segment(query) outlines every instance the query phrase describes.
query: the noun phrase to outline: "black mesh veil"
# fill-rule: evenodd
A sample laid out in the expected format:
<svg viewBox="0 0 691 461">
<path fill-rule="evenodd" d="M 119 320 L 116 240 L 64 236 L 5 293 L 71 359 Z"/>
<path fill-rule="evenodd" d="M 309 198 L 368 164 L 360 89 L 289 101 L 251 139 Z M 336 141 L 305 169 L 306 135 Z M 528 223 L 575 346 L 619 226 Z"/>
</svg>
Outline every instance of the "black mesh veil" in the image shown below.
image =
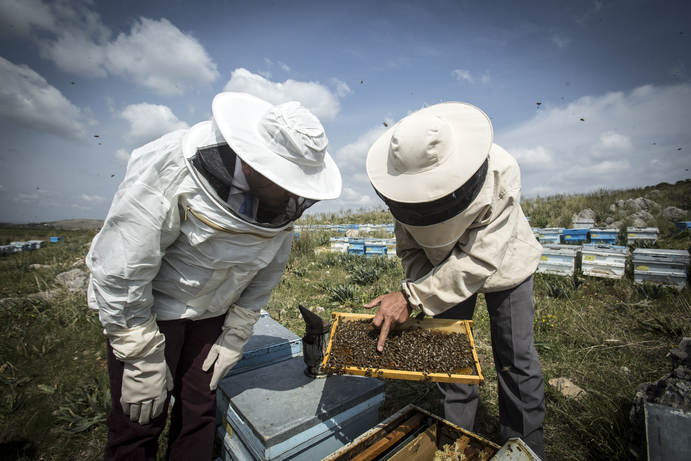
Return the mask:
<svg viewBox="0 0 691 461">
<path fill-rule="evenodd" d="M 204 177 L 219 197 L 223 207 L 243 220 L 249 220 L 234 210 L 226 203 L 232 186 L 242 190 L 233 178 L 235 165 L 238 160 L 236 153 L 226 144 L 219 144 L 198 149 L 194 156 L 190 157 L 190 162 L 200 175 Z M 287 201 L 271 208 L 260 201 L 256 221 L 251 221 L 252 223 L 263 227 L 274 228 L 282 227 L 293 221 L 297 220 L 308 208 L 319 201 L 299 197 L 295 199 L 291 198 Z"/>
<path fill-rule="evenodd" d="M 449 195 L 430 202 L 414 203 L 397 202 L 389 199 L 374 188 L 376 192 L 388 206 L 393 216 L 402 223 L 413 226 L 427 226 L 441 223 L 456 216 L 468 208 L 478 195 L 484 184 L 488 168 L 488 158 L 466 183 Z"/>
</svg>

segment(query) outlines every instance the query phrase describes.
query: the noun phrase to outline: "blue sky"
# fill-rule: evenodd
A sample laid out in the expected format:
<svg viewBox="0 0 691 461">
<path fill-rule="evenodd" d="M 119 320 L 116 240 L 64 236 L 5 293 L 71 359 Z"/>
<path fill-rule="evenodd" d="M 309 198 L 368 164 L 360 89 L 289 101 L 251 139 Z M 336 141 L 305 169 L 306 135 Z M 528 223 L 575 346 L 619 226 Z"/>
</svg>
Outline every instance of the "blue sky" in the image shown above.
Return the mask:
<svg viewBox="0 0 691 461">
<path fill-rule="evenodd" d="M 364 173 L 367 149 L 389 126 L 417 109 L 443 101 L 464 101 L 478 106 L 492 119 L 495 141 L 516 157 L 521 167 L 524 197 L 639 187 L 691 178 L 691 80 L 686 66 L 691 66 L 691 2 L 658 0 L 592 1 L 342 1 L 179 1 L 0 0 L 0 222 L 39 222 L 77 218 L 103 219 L 125 171 L 130 151 L 170 131 L 188 127 L 210 118 L 213 95 L 223 91 L 248 92 L 276 104 L 297 99 L 321 119 L 329 139 L 329 151 L 341 168 L 344 189 L 340 199 L 315 204 L 313 212 L 366 209 L 383 206 Z"/>
</svg>

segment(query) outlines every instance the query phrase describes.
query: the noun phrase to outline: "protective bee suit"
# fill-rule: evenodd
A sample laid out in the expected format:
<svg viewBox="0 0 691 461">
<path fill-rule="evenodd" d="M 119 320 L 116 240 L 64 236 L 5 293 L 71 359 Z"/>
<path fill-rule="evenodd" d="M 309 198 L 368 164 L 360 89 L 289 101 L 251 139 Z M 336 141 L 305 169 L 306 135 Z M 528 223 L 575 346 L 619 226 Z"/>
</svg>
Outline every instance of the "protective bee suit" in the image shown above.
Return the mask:
<svg viewBox="0 0 691 461">
<path fill-rule="evenodd" d="M 151 459 L 151 450 L 164 424 L 169 390 L 176 396 L 175 408 L 182 407 L 179 419 L 197 420 L 196 400 L 204 400 L 205 428 L 201 431 L 198 423 L 180 423 L 175 436 L 203 432 L 211 435 L 169 444 L 169 458 L 185 459 L 212 451 L 214 425 L 210 423 L 217 383 L 239 359 L 264 306 L 283 273 L 291 247 L 294 221 L 317 200 L 339 197 L 341 185 L 340 173 L 326 151 L 327 141 L 319 120 L 297 103 L 274 106 L 248 94 L 222 93 L 213 100 L 213 120 L 171 133 L 132 152 L 125 177 L 116 194 L 103 227 L 94 240 L 86 260 L 92 273 L 88 293 L 89 308 L 97 310 L 115 360 L 109 366 L 115 407 L 119 405 L 131 421 L 112 422 L 106 459 Z M 249 174 L 291 197 L 279 203 L 266 203 L 254 196 Z M 144 449 L 131 448 L 132 442 L 124 433 L 151 438 L 152 443 Z M 249 206 L 241 213 L 233 201 L 235 196 L 244 197 Z M 175 369 L 172 374 L 170 342 L 176 337 Z M 188 354 L 190 363 L 177 365 Z"/>
<path fill-rule="evenodd" d="M 542 251 L 520 207 L 520 171 L 514 158 L 493 142 L 492 127 L 488 117 L 476 107 L 463 103 L 445 103 L 425 108 L 401 120 L 374 143 L 367 156 L 367 171 L 373 186 L 393 214 L 397 253 L 400 257 L 405 274 L 400 293 L 382 296 L 367 304 L 367 308 L 380 306 L 373 322 L 382 328 L 381 346 L 390 327 L 405 321 L 415 308 L 435 318 L 472 319 L 478 293 L 484 293 L 490 318 L 493 352 L 499 387 L 500 426 L 502 438 L 521 437 L 544 459 L 544 440 L 542 426 L 545 411 L 543 378 L 533 339 L 532 275 L 537 268 Z M 443 417 L 468 430 L 472 430 L 478 399 L 477 386 L 438 383 Z"/>
</svg>

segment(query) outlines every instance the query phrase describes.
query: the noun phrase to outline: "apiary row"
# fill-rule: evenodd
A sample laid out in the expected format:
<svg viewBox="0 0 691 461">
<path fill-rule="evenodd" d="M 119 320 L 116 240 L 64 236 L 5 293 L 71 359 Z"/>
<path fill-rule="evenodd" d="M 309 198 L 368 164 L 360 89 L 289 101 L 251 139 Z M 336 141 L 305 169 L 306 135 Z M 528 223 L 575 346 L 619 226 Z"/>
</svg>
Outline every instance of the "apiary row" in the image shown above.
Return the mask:
<svg viewBox="0 0 691 461">
<path fill-rule="evenodd" d="M 349 230 L 356 230 L 368 233 L 379 231 L 383 231 L 393 233 L 394 229 L 394 224 L 340 224 L 338 225 L 298 225 L 294 226 L 294 231 L 297 232 L 307 231 L 314 232 L 341 232 L 345 233 Z"/>
<path fill-rule="evenodd" d="M 689 254 L 687 250 L 644 249 L 638 248 L 630 254 L 628 247 L 603 244 L 568 245 L 560 244 L 543 244 L 543 251 L 537 272 L 548 273 L 565 276 L 572 276 L 579 267 L 584 275 L 599 277 L 619 279 L 625 275 L 627 260 L 630 256 L 634 270 L 634 283 L 656 283 L 673 286 L 680 289 L 686 285 L 688 276 Z"/>
<path fill-rule="evenodd" d="M 392 257 L 396 256 L 396 246 L 395 239 L 355 238 L 357 237 L 331 237 L 330 242 L 330 246 L 331 252 L 338 252 L 352 254 L 364 255 L 369 257 L 376 256 L 385 256 Z"/>
<path fill-rule="evenodd" d="M 584 243 L 603 244 L 616 244 L 619 238 L 620 232 L 617 228 L 574 228 L 570 229 L 560 228 L 532 228 L 534 236 L 543 244 L 580 244 Z M 656 227 L 626 227 L 626 237 L 627 245 L 632 245 L 639 242 L 653 244 L 658 240 L 659 229 Z"/>
<path fill-rule="evenodd" d="M 26 241 L 14 241 L 7 245 L 0 245 L 0 255 L 7 255 L 19 252 L 37 250 L 46 246 L 44 240 L 30 240 Z M 51 243 L 57 243 L 63 240 L 65 237 L 50 237 Z"/>
</svg>

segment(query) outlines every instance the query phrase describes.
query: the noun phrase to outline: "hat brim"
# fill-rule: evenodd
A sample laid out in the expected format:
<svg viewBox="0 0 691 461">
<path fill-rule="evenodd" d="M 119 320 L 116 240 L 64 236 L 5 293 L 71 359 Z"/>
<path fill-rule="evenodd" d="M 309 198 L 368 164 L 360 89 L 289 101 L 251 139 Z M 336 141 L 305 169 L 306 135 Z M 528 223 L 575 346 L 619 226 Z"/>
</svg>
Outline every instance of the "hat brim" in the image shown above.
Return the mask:
<svg viewBox="0 0 691 461">
<path fill-rule="evenodd" d="M 440 165 L 422 172 L 411 174 L 404 174 L 397 170 L 390 161 L 389 148 L 392 136 L 399 122 L 388 130 L 373 144 L 368 153 L 366 163 L 367 174 L 373 186 L 383 195 L 389 199 L 404 203 L 420 203 L 429 202 L 446 196 L 458 189 L 475 174 L 488 156 L 493 140 L 493 132 L 491 122 L 485 113 L 475 106 L 460 102 L 447 102 L 421 109 L 418 113 L 429 112 L 442 117 L 450 123 L 456 132 L 456 145 L 452 154 Z"/>
<path fill-rule="evenodd" d="M 267 102 L 248 94 L 224 92 L 217 95 L 213 100 L 212 109 L 215 122 L 223 138 L 239 157 L 256 171 L 287 191 L 308 199 L 317 200 L 337 199 L 340 195 L 342 183 L 339 169 L 330 155 L 326 152 L 323 165 L 316 167 L 309 167 L 298 165 L 278 155 L 264 145 L 257 130 L 258 123 L 263 114 L 273 106 Z"/>
</svg>

